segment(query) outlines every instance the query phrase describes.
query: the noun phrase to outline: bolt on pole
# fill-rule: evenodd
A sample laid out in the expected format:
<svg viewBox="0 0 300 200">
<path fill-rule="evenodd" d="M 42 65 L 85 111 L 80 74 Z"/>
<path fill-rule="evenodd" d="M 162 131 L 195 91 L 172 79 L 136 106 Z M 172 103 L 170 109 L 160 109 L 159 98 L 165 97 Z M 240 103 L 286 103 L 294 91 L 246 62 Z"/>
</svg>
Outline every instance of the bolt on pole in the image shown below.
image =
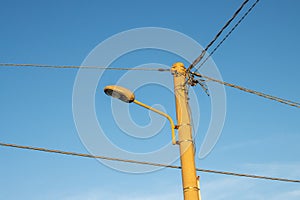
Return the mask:
<svg viewBox="0 0 300 200">
<path fill-rule="evenodd" d="M 178 63 L 173 64 L 171 71 L 173 75 L 174 79 L 174 89 L 176 104 L 176 110 L 178 129 L 178 143 L 180 148 L 180 152 L 182 180 L 184 200 L 201 200 L 200 190 L 197 176 L 196 174 L 194 145 L 192 135 L 191 119 L 188 101 L 187 91 L 186 84 L 185 86 L 187 76 L 186 69 L 183 63 L 178 62 Z"/>
</svg>

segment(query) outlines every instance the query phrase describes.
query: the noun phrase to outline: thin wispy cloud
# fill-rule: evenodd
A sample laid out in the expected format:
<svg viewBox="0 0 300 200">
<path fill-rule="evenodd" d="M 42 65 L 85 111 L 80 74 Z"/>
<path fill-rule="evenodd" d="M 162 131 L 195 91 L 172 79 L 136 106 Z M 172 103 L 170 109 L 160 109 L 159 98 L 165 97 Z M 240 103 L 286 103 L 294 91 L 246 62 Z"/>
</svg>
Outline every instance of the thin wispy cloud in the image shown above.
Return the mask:
<svg viewBox="0 0 300 200">
<path fill-rule="evenodd" d="M 167 190 L 167 192 L 162 192 L 155 194 L 155 192 L 152 193 L 154 194 L 144 194 L 139 192 L 129 191 L 127 192 L 129 193 L 120 193 L 108 190 L 103 190 L 103 189 L 87 191 L 86 193 L 77 194 L 63 198 L 63 200 L 103 200 L 107 199 L 122 200 L 165 200 L 171 200 L 182 199 L 182 194 L 175 190 L 170 190 L 165 188 L 161 190 Z"/>
</svg>

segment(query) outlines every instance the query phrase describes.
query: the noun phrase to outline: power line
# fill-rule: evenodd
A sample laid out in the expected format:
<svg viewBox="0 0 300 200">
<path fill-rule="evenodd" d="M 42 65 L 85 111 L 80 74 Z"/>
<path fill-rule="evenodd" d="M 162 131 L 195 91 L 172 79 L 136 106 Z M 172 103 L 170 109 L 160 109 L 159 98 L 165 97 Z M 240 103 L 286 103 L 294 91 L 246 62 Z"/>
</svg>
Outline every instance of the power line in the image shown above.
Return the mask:
<svg viewBox="0 0 300 200">
<path fill-rule="evenodd" d="M 53 65 L 33 64 L 16 64 L 4 63 L 0 63 L 0 67 L 26 67 L 57 68 L 63 68 L 61 69 L 70 68 L 85 68 L 89 69 L 110 70 L 126 70 L 147 71 L 156 71 L 165 72 L 170 71 L 170 69 L 164 68 L 108 68 L 96 66 L 72 66 L 66 65 L 68 66 L 60 65 Z M 208 80 L 212 81 L 231 87 L 250 93 L 255 94 L 262 97 L 280 102 L 281 103 L 300 108 L 300 103 L 284 99 L 270 95 L 266 94 L 256 91 L 239 86 L 209 77 L 199 73 L 195 72 L 191 72 L 191 74 L 200 77 L 202 77 Z"/>
<path fill-rule="evenodd" d="M 197 65 L 203 58 L 207 51 L 212 45 L 219 37 L 222 33 L 229 25 L 237 16 L 239 13 L 243 8 L 249 1 L 250 0 L 245 0 L 242 4 L 236 11 L 233 15 L 226 23 L 216 35 L 213 39 L 206 47 L 201 53 L 194 61 L 189 67 L 188 70 L 189 71 Z"/>
<path fill-rule="evenodd" d="M 96 156 L 89 154 L 80 153 L 57 150 L 42 148 L 38 147 L 26 146 L 21 145 L 4 143 L 0 142 L 0 146 L 8 147 L 38 151 L 46 152 L 51 153 L 61 154 L 80 157 L 94 158 L 113 161 L 130 163 L 137 164 L 154 166 L 159 167 L 163 167 L 177 169 L 181 169 L 181 167 L 179 166 L 169 165 L 157 163 L 140 161 L 134 160 L 129 160 L 125 159 L 108 157 L 104 156 Z M 220 174 L 234 176 L 253 178 L 257 179 L 261 179 L 277 181 L 300 183 L 300 180 L 296 180 L 283 178 L 272 177 L 262 176 L 247 174 L 236 173 L 232 172 L 221 171 L 211 170 L 198 168 L 195 170 L 202 172 Z"/>
<path fill-rule="evenodd" d="M 260 0 L 256 0 L 255 2 L 241 18 L 233 27 L 226 35 L 218 44 L 213 50 L 199 66 L 196 70 L 197 72 L 206 62 L 217 50 L 224 42 L 232 33 L 239 25 L 252 10 Z"/>
<path fill-rule="evenodd" d="M 245 92 L 254 94 L 261 97 L 276 101 L 280 103 L 282 103 L 291 106 L 295 107 L 300 108 L 300 103 L 289 100 L 284 99 L 270 95 L 260 92 L 250 89 L 245 88 L 234 84 L 229 83 L 219 80 L 203 75 L 199 73 L 193 72 L 192 73 L 192 74 L 199 77 L 204 78 L 211 81 L 216 82 L 223 85 L 238 89 Z"/>
<path fill-rule="evenodd" d="M 222 171 L 209 170 L 203 169 L 197 169 L 197 171 L 205 172 L 210 173 L 220 174 L 225 175 L 237 176 L 241 177 L 245 177 L 259 179 L 271 180 L 276 181 L 291 182 L 296 183 L 300 183 L 300 180 L 295 180 L 283 178 L 271 177 L 255 175 L 239 173 L 228 172 Z"/>
<path fill-rule="evenodd" d="M 69 68 L 82 69 L 89 69 L 108 70 L 124 70 L 143 71 L 162 71 L 160 72 L 166 71 L 170 71 L 170 69 L 164 68 L 122 68 L 110 67 L 92 66 L 86 66 L 68 65 L 53 65 L 35 64 L 22 64 L 4 63 L 0 63 L 0 67 L 30 67 L 49 68 L 60 68 L 64 69 Z"/>
</svg>

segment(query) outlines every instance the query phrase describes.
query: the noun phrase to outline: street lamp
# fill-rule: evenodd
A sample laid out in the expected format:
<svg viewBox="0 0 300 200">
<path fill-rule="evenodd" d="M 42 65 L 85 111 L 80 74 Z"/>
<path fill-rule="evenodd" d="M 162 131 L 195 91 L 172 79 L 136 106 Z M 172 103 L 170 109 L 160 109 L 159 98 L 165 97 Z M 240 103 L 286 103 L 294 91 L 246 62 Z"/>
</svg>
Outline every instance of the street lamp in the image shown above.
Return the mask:
<svg viewBox="0 0 300 200">
<path fill-rule="evenodd" d="M 169 120 L 171 128 L 172 134 L 172 143 L 175 144 L 176 144 L 175 130 L 175 126 L 173 121 L 171 117 L 167 114 L 154 108 L 136 100 L 135 97 L 134 93 L 127 89 L 120 86 L 113 85 L 109 85 L 104 88 L 104 91 L 106 95 L 116 98 L 124 102 L 128 103 L 132 103 L 132 102 L 136 104 L 152 111 L 165 117 Z"/>
<path fill-rule="evenodd" d="M 185 67 L 183 63 L 179 62 L 174 63 L 170 71 L 172 72 L 174 83 L 174 93 L 175 97 L 176 107 L 177 124 L 176 129 L 178 129 L 178 142 L 176 141 L 174 128 L 175 129 L 174 123 L 171 117 L 165 113 L 155 109 L 136 100 L 134 94 L 129 90 L 125 88 L 118 86 L 106 86 L 103 91 L 108 95 L 121 100 L 127 103 L 133 102 L 143 107 L 153 111 L 165 117 L 170 121 L 172 133 L 172 143 L 179 145 L 181 165 L 182 179 L 183 190 L 184 200 L 201 200 L 201 197 L 199 185 L 199 179 L 197 178 L 195 162 L 195 154 L 194 143 L 192 135 L 191 118 L 189 110 L 188 97 L 188 92 L 186 84 L 186 80 L 189 78 L 189 74 Z"/>
</svg>

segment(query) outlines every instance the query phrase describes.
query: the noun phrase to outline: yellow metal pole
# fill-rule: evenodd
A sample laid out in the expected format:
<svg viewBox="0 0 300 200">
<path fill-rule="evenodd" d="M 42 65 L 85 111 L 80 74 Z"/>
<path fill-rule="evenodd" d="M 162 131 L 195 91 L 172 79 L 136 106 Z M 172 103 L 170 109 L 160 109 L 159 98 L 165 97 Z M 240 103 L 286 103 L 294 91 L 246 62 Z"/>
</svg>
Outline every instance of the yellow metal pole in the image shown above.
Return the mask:
<svg viewBox="0 0 300 200">
<path fill-rule="evenodd" d="M 180 154 L 182 171 L 182 180 L 183 188 L 184 200 L 201 200 L 199 191 L 199 187 L 196 173 L 194 155 L 195 155 L 192 134 L 192 130 L 188 103 L 187 90 L 185 85 L 187 73 L 186 75 L 186 69 L 183 63 L 178 62 L 178 63 L 173 64 L 172 69 L 172 73 L 174 77 L 174 90 L 176 102 L 176 109 L 178 128 L 178 143 L 180 147 Z"/>
</svg>

